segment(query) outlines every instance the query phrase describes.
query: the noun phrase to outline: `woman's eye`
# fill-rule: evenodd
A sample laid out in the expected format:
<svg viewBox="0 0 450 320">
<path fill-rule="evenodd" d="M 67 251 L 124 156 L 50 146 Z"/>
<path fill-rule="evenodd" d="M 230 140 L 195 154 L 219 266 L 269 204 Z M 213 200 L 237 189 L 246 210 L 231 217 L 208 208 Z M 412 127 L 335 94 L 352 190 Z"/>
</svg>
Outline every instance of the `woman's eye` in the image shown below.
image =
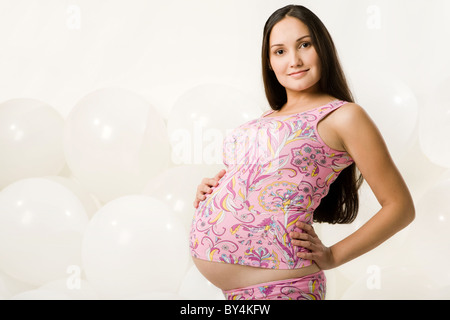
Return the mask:
<svg viewBox="0 0 450 320">
<path fill-rule="evenodd" d="M 282 55 L 284 52 L 284 50 L 280 49 L 278 50 L 276 50 L 275 53 L 277 55 Z"/>
<path fill-rule="evenodd" d="M 309 42 L 305 42 L 301 44 L 300 47 L 301 48 L 308 48 L 311 44 Z"/>
</svg>

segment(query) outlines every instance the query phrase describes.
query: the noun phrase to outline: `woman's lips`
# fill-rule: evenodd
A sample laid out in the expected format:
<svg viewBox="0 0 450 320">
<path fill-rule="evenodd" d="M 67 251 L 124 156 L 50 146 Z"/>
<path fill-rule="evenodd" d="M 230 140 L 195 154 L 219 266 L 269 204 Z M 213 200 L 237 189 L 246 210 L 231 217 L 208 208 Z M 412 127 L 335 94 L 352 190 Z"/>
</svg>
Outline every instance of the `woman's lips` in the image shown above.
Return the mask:
<svg viewBox="0 0 450 320">
<path fill-rule="evenodd" d="M 308 69 L 306 70 L 302 70 L 294 72 L 289 74 L 289 76 L 296 77 L 302 76 L 304 74 L 308 71 L 310 70 Z"/>
</svg>

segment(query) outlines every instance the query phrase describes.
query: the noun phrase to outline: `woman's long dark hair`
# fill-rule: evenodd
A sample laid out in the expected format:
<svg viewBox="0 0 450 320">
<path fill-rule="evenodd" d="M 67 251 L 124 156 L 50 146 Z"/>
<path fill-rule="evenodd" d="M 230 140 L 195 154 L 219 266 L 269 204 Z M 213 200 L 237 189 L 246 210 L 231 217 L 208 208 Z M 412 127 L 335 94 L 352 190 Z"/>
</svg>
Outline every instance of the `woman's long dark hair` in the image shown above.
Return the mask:
<svg viewBox="0 0 450 320">
<path fill-rule="evenodd" d="M 355 102 L 350 90 L 340 63 L 334 43 L 328 31 L 322 22 L 315 14 L 305 7 L 296 5 L 289 5 L 274 12 L 267 21 L 264 28 L 262 51 L 262 72 L 266 96 L 270 105 L 273 110 L 280 110 L 287 102 L 286 90 L 279 82 L 270 66 L 269 50 L 270 46 L 270 35 L 274 25 L 287 16 L 294 17 L 300 20 L 308 27 L 313 45 L 320 59 L 322 72 L 319 84 L 322 91 L 338 99 L 350 102 Z M 363 180 L 361 174 L 357 174 L 356 166 L 354 163 L 341 172 L 338 177 L 331 185 L 328 193 L 321 201 L 314 213 L 314 221 L 335 224 L 351 223 L 357 216 L 359 205 L 358 190 Z"/>
</svg>

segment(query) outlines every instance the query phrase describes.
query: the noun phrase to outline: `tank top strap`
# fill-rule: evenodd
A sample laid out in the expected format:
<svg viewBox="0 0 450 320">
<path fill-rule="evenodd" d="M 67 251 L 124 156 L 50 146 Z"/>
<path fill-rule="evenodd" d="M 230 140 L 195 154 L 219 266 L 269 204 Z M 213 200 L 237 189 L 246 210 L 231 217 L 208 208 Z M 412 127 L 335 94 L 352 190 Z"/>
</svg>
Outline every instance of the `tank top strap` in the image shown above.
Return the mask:
<svg viewBox="0 0 450 320">
<path fill-rule="evenodd" d="M 336 100 L 324 106 L 323 106 L 316 109 L 314 111 L 315 118 L 313 122 L 317 123 L 319 122 L 329 114 L 339 108 L 343 105 L 349 103 L 346 101 L 340 100 Z"/>
<path fill-rule="evenodd" d="M 276 110 L 270 109 L 266 111 L 259 117 L 262 118 L 274 112 Z"/>
</svg>

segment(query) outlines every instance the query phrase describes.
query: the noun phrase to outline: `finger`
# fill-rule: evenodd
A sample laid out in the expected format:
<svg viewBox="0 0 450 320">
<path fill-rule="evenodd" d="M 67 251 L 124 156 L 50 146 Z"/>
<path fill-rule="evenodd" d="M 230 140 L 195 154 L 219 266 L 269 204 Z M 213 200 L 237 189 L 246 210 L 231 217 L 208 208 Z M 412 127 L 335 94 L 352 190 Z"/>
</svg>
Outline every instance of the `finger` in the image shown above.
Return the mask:
<svg viewBox="0 0 450 320">
<path fill-rule="evenodd" d="M 317 244 L 318 242 L 318 238 L 312 236 L 307 233 L 304 233 L 292 232 L 289 234 L 291 238 L 293 243 L 297 243 L 297 241 L 308 241 L 312 243 Z"/>
<path fill-rule="evenodd" d="M 197 194 L 200 194 L 211 193 L 212 191 L 211 187 L 205 184 L 200 184 L 199 186 L 198 184 L 197 190 Z"/>
<path fill-rule="evenodd" d="M 218 180 L 220 179 L 212 178 L 205 178 L 204 180 L 203 178 L 202 185 L 205 185 L 209 187 L 216 187 L 218 184 Z"/>
<path fill-rule="evenodd" d="M 310 237 L 311 237 L 308 233 L 302 232 L 298 232 L 292 231 L 294 232 L 290 232 L 289 235 L 292 239 L 301 239 L 306 240 Z"/>
<path fill-rule="evenodd" d="M 314 260 L 314 254 L 311 252 L 298 252 L 297 255 L 297 257 L 307 260 Z"/>
<path fill-rule="evenodd" d="M 206 198 L 205 193 L 205 192 L 201 190 L 203 190 L 203 186 L 201 185 L 200 184 L 197 188 L 197 192 L 195 194 L 195 201 L 199 202 L 204 200 Z"/>
<path fill-rule="evenodd" d="M 225 168 L 224 170 L 223 168 L 214 178 L 218 180 L 224 176 L 226 172 Z"/>
<path fill-rule="evenodd" d="M 196 196 L 196 200 L 201 201 L 205 200 L 206 198 L 205 193 L 203 192 L 199 192 L 201 191 L 197 192 Z"/>
<path fill-rule="evenodd" d="M 198 187 L 207 186 L 209 187 L 214 185 L 216 180 L 213 178 L 203 178 L 201 182 L 198 186 Z"/>
<path fill-rule="evenodd" d="M 200 202 L 206 199 L 206 194 L 208 194 L 212 192 L 212 189 L 208 187 L 200 185 L 199 186 L 196 193 L 194 203 L 193 203 L 195 208 L 198 208 Z"/>
<path fill-rule="evenodd" d="M 202 192 L 197 192 L 196 195 L 196 197 L 194 201 L 194 207 L 197 208 L 199 206 L 200 202 L 205 200 L 206 198 L 206 194 Z"/>
<path fill-rule="evenodd" d="M 296 224 L 297 227 L 307 232 L 309 232 L 313 231 L 313 227 L 309 224 L 299 221 L 297 221 Z"/>
<path fill-rule="evenodd" d="M 303 222 L 299 222 L 299 220 L 296 224 L 297 227 L 303 230 L 309 234 L 314 237 L 318 237 L 317 236 L 312 225 Z"/>
<path fill-rule="evenodd" d="M 300 247 L 302 247 L 302 241 L 300 240 L 292 240 L 291 242 L 293 246 Z"/>
<path fill-rule="evenodd" d="M 298 240 L 299 244 L 299 246 L 309 250 L 312 251 L 313 243 L 309 241 L 306 241 Z"/>
<path fill-rule="evenodd" d="M 205 178 L 201 181 L 201 185 L 206 185 L 210 187 L 214 186 L 214 187 L 218 185 L 218 181 L 225 175 L 226 171 L 227 170 L 223 169 L 212 178 Z"/>
<path fill-rule="evenodd" d="M 314 253 L 315 252 L 318 250 L 318 247 L 314 242 L 305 240 L 296 240 L 292 242 L 293 246 L 295 243 L 295 246 L 304 248 L 309 250 Z"/>
</svg>

